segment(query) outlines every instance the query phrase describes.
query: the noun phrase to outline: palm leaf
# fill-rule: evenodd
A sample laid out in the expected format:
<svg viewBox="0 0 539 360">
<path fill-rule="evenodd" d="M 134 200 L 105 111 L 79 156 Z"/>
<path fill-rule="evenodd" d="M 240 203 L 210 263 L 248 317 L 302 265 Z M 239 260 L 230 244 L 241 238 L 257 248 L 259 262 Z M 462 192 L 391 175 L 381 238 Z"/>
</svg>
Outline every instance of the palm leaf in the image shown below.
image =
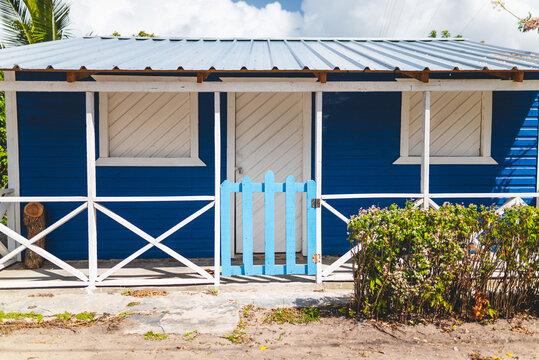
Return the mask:
<svg viewBox="0 0 539 360">
<path fill-rule="evenodd" d="M 68 4 L 63 0 L 26 0 L 31 15 L 34 22 L 34 35 L 36 39 L 36 42 L 40 42 L 56 40 L 70 36 L 67 29 L 69 25 L 69 13 L 70 9 Z"/>
<path fill-rule="evenodd" d="M 57 40 L 63 38 L 69 37 L 69 13 L 70 9 L 69 4 L 62 0 L 0 0 L 0 15 L 1 25 L 4 35 L 1 40 L 5 45 L 10 46 Z"/>
<path fill-rule="evenodd" d="M 32 21 L 24 0 L 0 0 L 0 27 L 2 30 L 2 36 L 1 40 L 4 45 L 9 46 L 13 46 L 33 43 L 32 28 Z"/>
</svg>

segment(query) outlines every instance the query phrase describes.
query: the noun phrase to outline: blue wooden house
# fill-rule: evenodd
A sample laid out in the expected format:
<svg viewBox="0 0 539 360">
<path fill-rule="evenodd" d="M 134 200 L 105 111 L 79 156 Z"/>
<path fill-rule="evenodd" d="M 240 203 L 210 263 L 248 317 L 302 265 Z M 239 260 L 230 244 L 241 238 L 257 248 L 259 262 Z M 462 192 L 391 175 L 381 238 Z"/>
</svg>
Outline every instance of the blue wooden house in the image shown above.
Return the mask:
<svg viewBox="0 0 539 360">
<path fill-rule="evenodd" d="M 316 274 L 317 282 L 331 278 L 331 273 L 351 257 L 346 230 L 347 219 L 361 208 L 413 201 L 421 207 L 436 207 L 446 201 L 510 206 L 522 203 L 536 206 L 539 197 L 538 178 L 539 54 L 459 39 L 186 39 L 86 37 L 0 50 L 0 65 L 5 79 L 0 88 L 6 91 L 9 185 L 0 198 L 1 213 L 8 212 L 8 226 L 0 225 L 0 231 L 10 238 L 1 249 L 0 270 L 17 261 L 26 248 L 37 251 L 68 274 L 64 282 L 55 281 L 46 286 L 89 286 L 206 283 L 219 284 L 220 266 L 224 275 Z M 192 269 L 194 274 L 183 278 L 121 280 L 113 275 L 134 258 L 161 258 L 170 256 Z M 49 228 L 38 237 L 48 236 L 45 250 L 32 245 L 38 238 L 27 239 L 21 221 L 21 206 L 33 200 L 45 204 Z M 215 273 L 196 265 L 197 258 L 214 258 Z M 335 263 L 322 267 L 321 255 L 344 255 Z M 101 259 L 122 259 L 106 271 L 97 265 Z M 87 269 L 74 268 L 70 260 L 88 260 Z M 20 281 L 3 287 L 39 286 L 34 282 Z M 276 260 L 275 253 L 287 254 L 283 264 Z M 258 254 L 263 254 L 264 265 L 253 263 Z M 232 266 L 232 257 L 241 258 L 241 265 Z"/>
</svg>

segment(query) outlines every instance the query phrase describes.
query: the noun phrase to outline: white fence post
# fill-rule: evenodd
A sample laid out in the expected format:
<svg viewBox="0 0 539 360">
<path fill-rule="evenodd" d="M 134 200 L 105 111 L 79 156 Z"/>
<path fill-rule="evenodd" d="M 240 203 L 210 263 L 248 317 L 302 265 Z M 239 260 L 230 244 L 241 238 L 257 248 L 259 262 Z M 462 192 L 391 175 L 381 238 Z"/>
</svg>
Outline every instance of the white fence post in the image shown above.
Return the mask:
<svg viewBox="0 0 539 360">
<path fill-rule="evenodd" d="M 428 209 L 430 205 L 429 197 L 430 185 L 429 171 L 430 161 L 430 124 L 431 120 L 430 116 L 430 111 L 431 95 L 430 91 L 424 91 L 423 96 L 423 148 L 421 160 L 421 192 L 423 195 L 423 208 Z"/>
<path fill-rule="evenodd" d="M 17 93 L 13 91 L 5 91 L 5 98 L 6 128 L 8 177 L 8 188 L 13 190 L 10 196 L 20 196 L 19 153 L 18 124 L 17 97 Z M 21 233 L 20 203 L 14 203 L 9 206 L 7 212 L 8 227 L 18 233 Z M 17 248 L 18 244 L 14 239 L 8 237 L 7 246 L 7 250 L 10 252 Z M 4 71 L 4 81 L 14 81 L 16 80 L 14 71 Z M 19 261 L 23 260 L 21 254 L 17 254 L 15 261 Z"/>
<path fill-rule="evenodd" d="M 315 118 L 315 171 L 316 193 L 316 198 L 321 200 L 322 194 L 322 92 L 316 92 L 315 105 L 315 109 L 316 113 Z M 316 283 L 322 283 L 322 247 L 321 243 L 322 241 L 321 210 L 321 206 L 316 209 L 316 244 L 317 264 Z"/>
<path fill-rule="evenodd" d="M 85 96 L 86 102 L 86 136 L 87 158 L 87 177 L 88 215 L 88 250 L 89 290 L 95 289 L 95 285 L 97 277 L 97 237 L 96 214 L 94 203 L 96 195 L 96 160 L 95 137 L 95 101 L 93 92 L 86 92 Z"/>
<path fill-rule="evenodd" d="M 221 124 L 220 101 L 220 93 L 215 91 L 214 96 L 214 150 L 215 182 L 214 221 L 215 240 L 214 249 L 214 285 L 217 287 L 220 283 L 220 227 L 220 196 L 221 174 Z"/>
</svg>

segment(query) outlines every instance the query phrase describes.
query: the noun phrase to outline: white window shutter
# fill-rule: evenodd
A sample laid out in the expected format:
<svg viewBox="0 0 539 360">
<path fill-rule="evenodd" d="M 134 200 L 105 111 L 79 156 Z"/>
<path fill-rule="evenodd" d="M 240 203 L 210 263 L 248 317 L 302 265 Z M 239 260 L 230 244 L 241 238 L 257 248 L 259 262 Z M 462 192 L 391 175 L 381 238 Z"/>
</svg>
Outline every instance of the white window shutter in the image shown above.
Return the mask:
<svg viewBox="0 0 539 360">
<path fill-rule="evenodd" d="M 148 158 L 191 158 L 191 98 L 192 94 L 186 93 L 108 93 L 108 123 L 109 157 Z"/>
<path fill-rule="evenodd" d="M 481 156 L 482 96 L 482 92 L 462 91 L 460 92 L 432 92 L 431 105 L 431 156 L 446 157 L 476 157 Z M 410 93 L 409 108 L 409 156 L 420 156 L 422 148 L 422 96 L 421 92 Z"/>
</svg>

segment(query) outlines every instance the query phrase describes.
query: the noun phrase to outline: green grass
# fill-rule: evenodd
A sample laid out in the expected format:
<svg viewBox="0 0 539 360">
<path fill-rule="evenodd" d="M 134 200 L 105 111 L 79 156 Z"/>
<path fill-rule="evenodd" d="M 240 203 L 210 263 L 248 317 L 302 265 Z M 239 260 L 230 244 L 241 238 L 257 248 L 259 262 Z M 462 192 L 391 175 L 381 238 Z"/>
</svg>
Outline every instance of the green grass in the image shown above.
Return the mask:
<svg viewBox="0 0 539 360">
<path fill-rule="evenodd" d="M 73 314 L 70 313 L 66 311 L 65 312 L 61 314 L 57 314 L 55 315 L 57 319 L 60 319 L 66 321 L 70 320 L 73 315 Z"/>
<path fill-rule="evenodd" d="M 195 331 L 188 332 L 182 335 L 186 341 L 192 341 L 196 338 L 198 334 L 198 330 L 193 330 Z"/>
<path fill-rule="evenodd" d="M 311 322 L 320 320 L 320 310 L 315 307 L 309 307 L 307 308 L 301 308 L 297 309 L 293 308 L 283 308 L 273 309 L 270 314 L 270 315 L 265 318 L 263 322 L 270 323 L 277 323 L 282 324 L 286 323 L 297 324 L 305 324 Z"/>
<path fill-rule="evenodd" d="M 169 337 L 169 335 L 163 334 L 155 333 L 152 331 L 148 331 L 148 332 L 144 334 L 144 339 L 147 340 L 163 340 Z"/>
<path fill-rule="evenodd" d="M 81 313 L 74 315 L 74 318 L 80 321 L 86 321 L 88 322 L 95 321 L 95 317 L 94 319 L 95 313 L 85 312 L 81 312 Z"/>
<path fill-rule="evenodd" d="M 35 320 L 39 322 L 43 321 L 43 315 L 32 312 L 28 313 L 22 313 L 14 312 L 6 313 L 2 311 L 0 311 L 0 321 L 9 320 L 17 320 L 26 318 L 27 319 Z"/>
</svg>

